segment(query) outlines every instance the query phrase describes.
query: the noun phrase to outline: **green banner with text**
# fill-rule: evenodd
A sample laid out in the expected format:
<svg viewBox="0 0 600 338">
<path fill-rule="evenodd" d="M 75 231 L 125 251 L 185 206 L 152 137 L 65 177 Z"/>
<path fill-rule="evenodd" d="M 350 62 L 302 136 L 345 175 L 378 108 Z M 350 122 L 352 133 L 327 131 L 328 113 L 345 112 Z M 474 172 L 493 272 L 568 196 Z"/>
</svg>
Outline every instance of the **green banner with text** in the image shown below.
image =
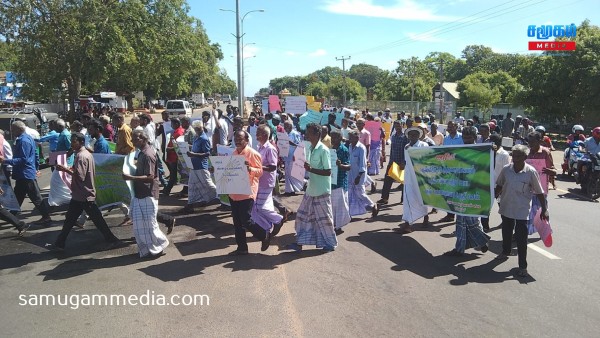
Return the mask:
<svg viewBox="0 0 600 338">
<path fill-rule="evenodd" d="M 490 144 L 475 144 L 470 145 L 428 147 L 408 148 L 408 155 L 414 169 L 418 186 L 411 185 L 412 189 L 417 187 L 424 205 L 461 215 L 472 216 L 488 216 L 491 210 L 493 198 L 493 176 L 492 167 L 493 152 Z"/>
</svg>

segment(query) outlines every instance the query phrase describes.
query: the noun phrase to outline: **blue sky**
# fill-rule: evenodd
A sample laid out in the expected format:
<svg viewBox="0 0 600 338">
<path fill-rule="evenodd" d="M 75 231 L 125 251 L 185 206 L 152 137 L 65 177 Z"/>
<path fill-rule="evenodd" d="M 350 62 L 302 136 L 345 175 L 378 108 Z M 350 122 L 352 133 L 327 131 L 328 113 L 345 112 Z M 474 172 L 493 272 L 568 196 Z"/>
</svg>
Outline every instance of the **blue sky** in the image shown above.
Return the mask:
<svg viewBox="0 0 600 338">
<path fill-rule="evenodd" d="M 240 0 L 240 15 L 259 8 L 265 11 L 249 13 L 244 19 L 245 69 L 245 96 L 251 96 L 262 87 L 267 87 L 270 79 L 283 76 L 305 75 L 327 66 L 342 66 L 342 61 L 336 61 L 336 57 L 352 57 L 346 63 L 346 70 L 354 64 L 365 63 L 375 65 L 383 69 L 394 69 L 398 60 L 415 56 L 422 58 L 431 52 L 448 52 L 458 57 L 466 45 L 479 44 L 491 47 L 494 51 L 504 53 L 527 53 L 527 42 L 536 40 L 527 36 L 527 26 L 532 25 L 567 25 L 573 23 L 578 25 L 587 18 L 595 25 L 600 25 L 600 0 L 581 0 L 567 1 L 561 0 L 453 0 L 437 1 L 395 0 Z M 188 0 L 191 8 L 190 14 L 202 20 L 211 42 L 218 42 L 222 47 L 224 59 L 219 65 L 237 82 L 235 34 L 235 14 L 220 9 L 235 10 L 235 0 Z"/>
</svg>

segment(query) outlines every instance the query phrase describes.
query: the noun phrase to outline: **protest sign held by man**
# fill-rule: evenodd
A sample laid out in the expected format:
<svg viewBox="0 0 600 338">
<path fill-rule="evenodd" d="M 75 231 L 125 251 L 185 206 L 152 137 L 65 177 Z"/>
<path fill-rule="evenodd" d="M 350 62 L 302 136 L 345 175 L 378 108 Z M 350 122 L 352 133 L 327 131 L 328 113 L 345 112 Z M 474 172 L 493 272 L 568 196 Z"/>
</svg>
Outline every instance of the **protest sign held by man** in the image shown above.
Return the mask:
<svg viewBox="0 0 600 338">
<path fill-rule="evenodd" d="M 67 211 L 62 229 L 55 243 L 51 246 L 51 250 L 64 251 L 67 237 L 83 211 L 90 217 L 94 224 L 104 237 L 105 241 L 109 243 L 108 248 L 112 248 L 121 243 L 111 232 L 96 203 L 95 174 L 95 163 L 92 154 L 84 147 L 85 139 L 84 135 L 76 132 L 71 135 L 71 146 L 75 156 L 72 169 L 61 165 L 57 165 L 57 170 L 65 172 L 72 176 L 71 187 L 72 197 Z"/>
<path fill-rule="evenodd" d="M 237 245 L 237 249 L 230 253 L 230 255 L 248 255 L 248 249 L 246 235 L 246 230 L 250 231 L 254 237 L 258 239 L 262 242 L 261 251 L 265 251 L 269 247 L 270 241 L 270 233 L 258 225 L 251 220 L 251 216 L 258 190 L 259 183 L 259 179 L 263 174 L 263 167 L 260 154 L 249 146 L 249 134 L 245 131 L 241 130 L 234 133 L 234 142 L 236 146 L 233 155 L 244 155 L 251 187 L 251 194 L 247 195 L 243 194 L 229 194 L 232 215 L 235 231 L 235 237 Z"/>
<path fill-rule="evenodd" d="M 490 238 L 485 232 L 480 222 L 479 217 L 456 215 L 456 241 L 455 248 L 443 254 L 446 256 L 462 256 L 465 250 L 472 247 L 481 249 L 484 253 L 488 251 L 488 247 L 487 244 Z M 473 126 L 467 126 L 463 128 L 462 133 L 463 144 L 474 144 L 477 136 L 477 129 Z"/>
</svg>

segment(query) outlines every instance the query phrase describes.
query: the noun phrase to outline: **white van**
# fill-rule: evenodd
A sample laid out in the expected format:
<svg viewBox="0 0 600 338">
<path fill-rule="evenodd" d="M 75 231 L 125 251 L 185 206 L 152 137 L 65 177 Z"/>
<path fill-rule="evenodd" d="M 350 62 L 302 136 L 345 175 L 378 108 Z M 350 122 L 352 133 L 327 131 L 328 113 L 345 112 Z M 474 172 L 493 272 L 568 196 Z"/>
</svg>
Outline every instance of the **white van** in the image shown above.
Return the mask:
<svg viewBox="0 0 600 338">
<path fill-rule="evenodd" d="M 168 100 L 166 104 L 166 109 L 165 111 L 169 113 L 170 116 L 179 116 L 184 115 L 188 117 L 192 117 L 192 108 L 188 101 L 182 100 Z"/>
</svg>

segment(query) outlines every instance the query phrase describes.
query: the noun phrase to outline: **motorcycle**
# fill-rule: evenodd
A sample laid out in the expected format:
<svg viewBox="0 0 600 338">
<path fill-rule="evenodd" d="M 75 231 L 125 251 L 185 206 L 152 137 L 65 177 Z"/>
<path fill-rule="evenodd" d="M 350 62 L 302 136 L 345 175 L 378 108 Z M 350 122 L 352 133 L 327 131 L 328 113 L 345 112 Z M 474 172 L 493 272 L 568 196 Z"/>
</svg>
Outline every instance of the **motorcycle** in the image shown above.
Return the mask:
<svg viewBox="0 0 600 338">
<path fill-rule="evenodd" d="M 576 172 L 575 175 L 577 181 L 581 186 L 582 192 L 588 197 L 594 200 L 600 199 L 600 152 L 596 154 L 590 154 L 578 162 L 582 172 Z"/>
<path fill-rule="evenodd" d="M 561 166 L 562 168 L 562 175 L 566 175 L 571 176 L 577 171 L 577 165 L 579 161 L 584 159 L 584 153 L 581 147 L 583 143 L 579 141 L 575 141 L 570 144 L 568 148 L 564 152 L 564 161 Z"/>
</svg>

